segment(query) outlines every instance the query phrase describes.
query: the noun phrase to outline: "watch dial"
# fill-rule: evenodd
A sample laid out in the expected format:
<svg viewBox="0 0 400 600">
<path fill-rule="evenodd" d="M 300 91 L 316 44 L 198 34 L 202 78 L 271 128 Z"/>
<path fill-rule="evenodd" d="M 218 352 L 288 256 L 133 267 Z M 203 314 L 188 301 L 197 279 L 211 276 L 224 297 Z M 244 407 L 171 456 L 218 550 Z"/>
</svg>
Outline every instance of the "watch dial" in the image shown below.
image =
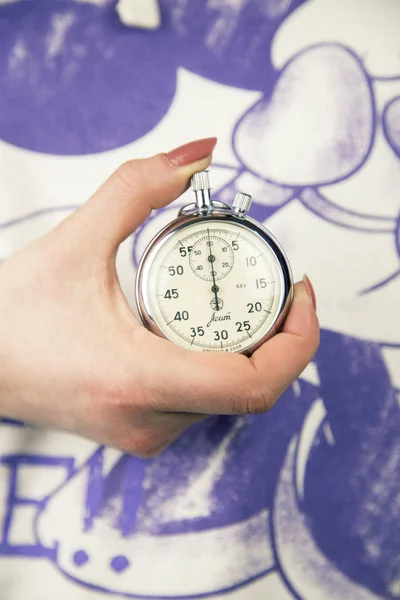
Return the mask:
<svg viewBox="0 0 400 600">
<path fill-rule="evenodd" d="M 163 335 L 182 347 L 199 351 L 220 351 L 243 352 L 259 342 L 275 324 L 287 297 L 287 268 L 278 257 L 279 252 L 258 233 L 249 227 L 227 219 L 215 220 L 211 218 L 187 224 L 167 236 L 148 253 L 142 268 L 141 291 L 146 310 Z"/>
</svg>

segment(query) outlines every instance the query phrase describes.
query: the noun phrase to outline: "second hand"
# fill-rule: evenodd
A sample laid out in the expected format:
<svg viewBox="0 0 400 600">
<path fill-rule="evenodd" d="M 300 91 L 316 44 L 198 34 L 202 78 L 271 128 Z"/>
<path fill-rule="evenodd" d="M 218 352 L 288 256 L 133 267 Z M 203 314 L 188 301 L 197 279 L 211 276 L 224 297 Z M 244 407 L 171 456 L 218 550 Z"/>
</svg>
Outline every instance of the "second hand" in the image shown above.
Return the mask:
<svg viewBox="0 0 400 600">
<path fill-rule="evenodd" d="M 216 284 L 214 267 L 213 264 L 215 261 L 215 257 L 212 253 L 210 235 L 209 229 L 207 229 L 208 238 L 209 252 L 208 260 L 209 260 L 211 267 L 211 271 L 213 284 L 211 290 L 214 293 L 215 297 L 215 307 L 216 311 L 219 311 L 220 309 L 219 299 L 217 294 L 219 290 L 219 288 Z"/>
</svg>

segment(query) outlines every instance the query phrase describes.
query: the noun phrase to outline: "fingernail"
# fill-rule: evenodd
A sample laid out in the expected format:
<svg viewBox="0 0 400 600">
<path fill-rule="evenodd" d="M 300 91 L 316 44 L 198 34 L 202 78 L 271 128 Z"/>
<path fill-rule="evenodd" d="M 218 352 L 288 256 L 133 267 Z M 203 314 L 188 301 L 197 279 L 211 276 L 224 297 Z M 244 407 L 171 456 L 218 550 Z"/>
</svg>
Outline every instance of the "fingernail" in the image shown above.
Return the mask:
<svg viewBox="0 0 400 600">
<path fill-rule="evenodd" d="M 197 140 L 183 145 L 167 153 L 166 156 L 170 164 L 175 167 L 181 166 L 185 166 L 209 156 L 213 151 L 217 142 L 217 138 L 213 137 Z"/>
<path fill-rule="evenodd" d="M 316 297 L 314 289 L 308 276 L 304 275 L 302 280 L 305 285 L 311 302 L 313 306 L 314 310 L 316 310 Z"/>
</svg>

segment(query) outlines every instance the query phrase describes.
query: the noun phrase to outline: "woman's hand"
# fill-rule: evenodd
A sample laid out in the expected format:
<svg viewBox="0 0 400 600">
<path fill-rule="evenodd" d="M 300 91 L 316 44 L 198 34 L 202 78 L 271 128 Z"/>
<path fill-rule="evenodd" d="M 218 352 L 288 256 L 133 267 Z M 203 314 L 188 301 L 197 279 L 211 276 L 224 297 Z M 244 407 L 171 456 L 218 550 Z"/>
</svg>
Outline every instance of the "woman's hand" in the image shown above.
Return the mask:
<svg viewBox="0 0 400 600">
<path fill-rule="evenodd" d="M 115 172 L 89 201 L 53 230 L 3 263 L 0 268 L 0 415 L 43 426 L 67 430 L 142 456 L 151 456 L 162 450 L 192 424 L 212 414 L 241 414 L 262 412 L 271 408 L 280 395 L 300 374 L 314 355 L 319 341 L 319 328 L 308 279 L 296 285 L 294 302 L 283 331 L 259 348 L 250 359 L 240 355 L 224 353 L 198 353 L 184 350 L 148 332 L 134 317 L 121 290 L 115 268 L 115 259 L 119 244 L 147 218 L 152 210 L 166 205 L 183 193 L 192 174 L 208 167 L 216 140 L 212 138 L 191 143 L 168 154 L 126 163 Z"/>
</svg>

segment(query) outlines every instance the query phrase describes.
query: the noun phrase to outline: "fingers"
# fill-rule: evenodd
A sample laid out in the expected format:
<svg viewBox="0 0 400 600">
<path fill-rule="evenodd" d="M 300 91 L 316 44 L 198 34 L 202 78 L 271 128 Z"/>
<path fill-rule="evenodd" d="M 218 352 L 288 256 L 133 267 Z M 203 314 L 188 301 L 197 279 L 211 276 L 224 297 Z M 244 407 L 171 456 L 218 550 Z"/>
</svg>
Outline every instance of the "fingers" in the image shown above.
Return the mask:
<svg viewBox="0 0 400 600">
<path fill-rule="evenodd" d="M 319 325 L 315 309 L 315 296 L 308 279 L 296 284 L 293 305 L 284 326 L 283 331 L 259 348 L 250 359 L 256 374 L 255 384 L 250 398 L 251 402 L 246 408 L 247 412 L 263 412 L 271 407 L 279 397 L 303 371 L 312 359 L 319 346 Z"/>
<path fill-rule="evenodd" d="M 319 325 L 307 281 L 296 283 L 293 304 L 285 323 L 283 331 L 268 341 L 254 353 L 250 359 L 240 355 L 232 355 L 225 353 L 198 354 L 193 352 L 179 350 L 161 339 L 165 359 L 159 363 L 165 366 L 158 371 L 159 383 L 162 387 L 158 395 L 159 399 L 155 408 L 159 410 L 208 414 L 240 414 L 264 412 L 271 408 L 282 393 L 302 372 L 315 354 L 319 344 Z M 173 397 L 164 394 L 167 389 L 173 390 Z"/>
<path fill-rule="evenodd" d="M 166 154 L 159 154 L 150 158 L 129 161 L 123 164 L 101 187 L 87 203 L 74 214 L 74 227 L 80 229 L 84 238 L 100 252 L 109 252 L 113 250 L 139 226 L 150 214 L 153 209 L 161 208 L 174 200 L 184 192 L 193 173 L 207 168 L 211 160 L 211 155 L 216 143 L 216 138 L 207 138 L 189 143 Z"/>
</svg>

